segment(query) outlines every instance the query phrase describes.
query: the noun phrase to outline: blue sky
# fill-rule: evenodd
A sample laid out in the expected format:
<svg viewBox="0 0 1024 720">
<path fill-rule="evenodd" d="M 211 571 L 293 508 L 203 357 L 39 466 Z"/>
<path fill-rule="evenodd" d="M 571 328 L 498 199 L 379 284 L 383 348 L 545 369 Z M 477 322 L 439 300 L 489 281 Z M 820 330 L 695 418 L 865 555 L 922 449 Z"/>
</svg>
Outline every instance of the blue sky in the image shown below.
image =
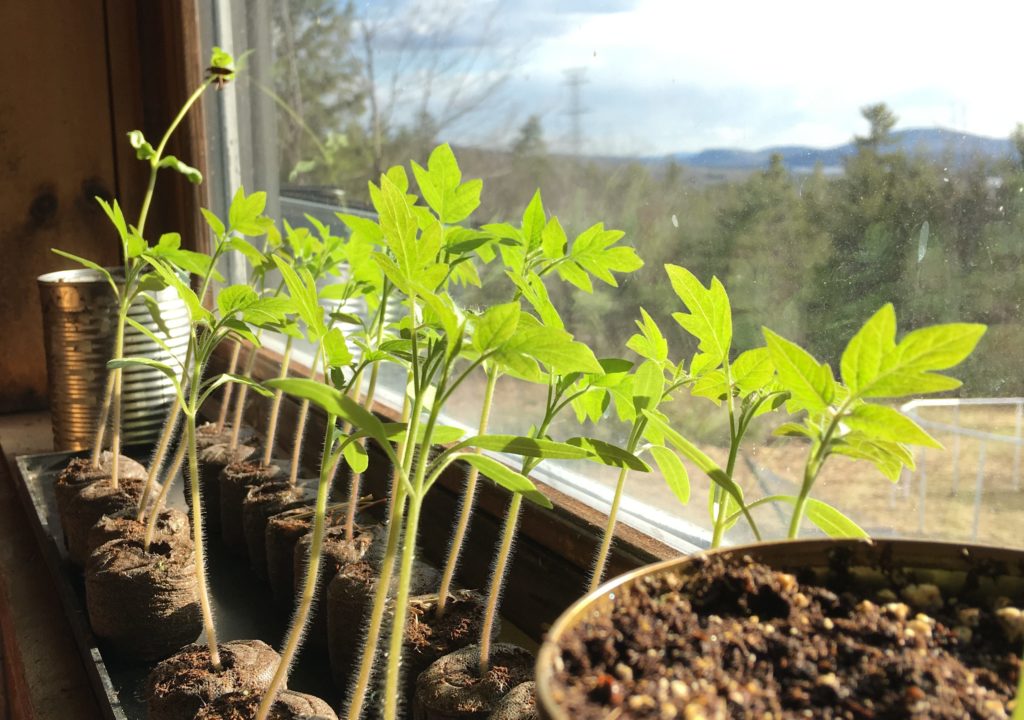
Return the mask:
<svg viewBox="0 0 1024 720">
<path fill-rule="evenodd" d="M 540 115 L 550 147 L 565 149 L 569 139 L 567 69 L 582 68 L 587 81 L 581 90 L 585 152 L 643 156 L 718 147 L 758 148 L 777 144 L 839 145 L 864 128 L 858 109 L 869 103 L 886 101 L 900 117 L 899 127 L 942 127 L 1004 138 L 1024 116 L 1019 32 L 1024 25 L 1024 4 L 1014 0 L 949 3 L 866 0 L 855 2 L 692 2 L 688 0 L 518 0 L 387 0 L 357 3 L 357 14 L 367 14 L 380 24 L 380 63 L 385 69 L 408 38 L 440 50 L 446 68 L 435 73 L 433 89 L 504 81 L 485 112 L 470 113 L 444 131 L 442 139 L 503 144 L 531 112 Z M 406 65 L 401 86 L 407 94 L 425 74 Z"/>
</svg>

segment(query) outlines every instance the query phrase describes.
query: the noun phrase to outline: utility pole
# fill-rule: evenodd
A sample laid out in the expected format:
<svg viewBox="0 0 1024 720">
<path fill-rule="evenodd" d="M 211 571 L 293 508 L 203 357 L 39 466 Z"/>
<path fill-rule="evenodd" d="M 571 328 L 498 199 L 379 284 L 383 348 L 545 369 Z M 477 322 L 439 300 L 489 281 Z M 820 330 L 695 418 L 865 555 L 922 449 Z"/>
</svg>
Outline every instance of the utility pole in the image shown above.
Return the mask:
<svg viewBox="0 0 1024 720">
<path fill-rule="evenodd" d="M 581 67 L 565 70 L 566 83 L 569 91 L 569 104 L 566 113 L 570 119 L 570 143 L 572 154 L 579 157 L 582 153 L 583 143 L 582 116 L 586 111 L 582 104 L 581 88 L 586 82 L 586 68 Z"/>
</svg>

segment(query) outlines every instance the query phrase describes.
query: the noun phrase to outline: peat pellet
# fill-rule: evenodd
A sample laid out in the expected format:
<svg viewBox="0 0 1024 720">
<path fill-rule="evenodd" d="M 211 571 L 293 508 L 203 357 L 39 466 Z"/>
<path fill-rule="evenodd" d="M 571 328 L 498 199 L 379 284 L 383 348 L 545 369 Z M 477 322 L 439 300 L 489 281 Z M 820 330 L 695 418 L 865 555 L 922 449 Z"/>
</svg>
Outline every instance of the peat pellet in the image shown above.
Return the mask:
<svg viewBox="0 0 1024 720">
<path fill-rule="evenodd" d="M 334 526 L 326 528 L 321 553 L 321 562 L 317 590 L 308 625 L 308 637 L 312 646 L 323 648 L 327 641 L 327 622 L 325 608 L 329 585 L 338 572 L 349 565 L 365 560 L 375 566 L 376 548 L 383 544 L 384 534 L 383 527 L 379 525 L 356 525 L 351 541 L 346 539 L 344 526 Z M 293 572 L 295 595 L 300 594 L 305 578 L 312 539 L 312 531 L 301 537 L 295 545 L 293 560 Z"/>
<path fill-rule="evenodd" d="M 318 697 L 290 690 L 282 690 L 278 694 L 268 716 L 268 720 L 338 720 L 330 705 Z M 235 692 L 221 696 L 211 703 L 203 707 L 196 716 L 196 720 L 235 720 L 255 718 L 263 695 L 255 695 L 239 692 Z"/>
<path fill-rule="evenodd" d="M 130 512 L 136 508 L 141 498 L 141 492 L 145 482 L 144 478 L 122 478 L 115 489 L 109 477 L 86 484 L 75 494 L 66 497 L 62 521 L 69 557 L 75 565 L 83 568 L 88 559 L 90 549 L 88 541 L 90 530 L 104 515 L 114 515 L 124 512 Z"/>
<path fill-rule="evenodd" d="M 536 685 L 535 680 L 519 684 L 508 692 L 495 708 L 487 720 L 539 720 L 536 698 Z"/>
<path fill-rule="evenodd" d="M 227 422 L 219 432 L 215 423 L 207 422 L 198 426 L 196 430 L 196 439 L 197 447 L 199 451 L 217 444 L 229 445 L 231 439 L 232 431 L 232 425 Z M 248 446 L 255 435 L 253 428 L 243 425 L 239 434 L 239 444 Z"/>
<path fill-rule="evenodd" d="M 136 520 L 137 508 L 133 507 L 113 515 L 104 515 L 90 528 L 87 540 L 87 547 L 90 553 L 105 543 L 118 539 L 131 539 L 143 541 L 148 517 L 142 521 Z M 153 539 L 189 540 L 191 531 L 188 516 L 180 510 L 173 508 L 164 508 L 158 515 Z"/>
<path fill-rule="evenodd" d="M 513 644 L 499 643 L 492 646 L 489 669 L 481 675 L 479 671 L 479 645 L 471 645 L 438 659 L 420 675 L 416 682 L 412 716 L 414 720 L 486 720 L 504 697 L 514 687 L 533 678 L 534 657 L 530 652 Z"/>
<path fill-rule="evenodd" d="M 201 611 L 196 590 L 195 561 L 192 543 L 185 536 L 174 539 L 162 539 L 152 543 L 148 552 L 144 550 L 141 538 L 115 539 L 98 547 L 90 557 L 85 578 L 86 603 L 92 629 L 96 636 L 123 657 L 140 660 L 153 660 L 162 658 L 196 640 L 202 630 Z"/>
<path fill-rule="evenodd" d="M 158 664 L 149 675 L 146 689 L 149 720 L 194 720 L 201 708 L 228 693 L 237 692 L 260 695 L 267 690 L 280 659 L 279 655 L 264 642 L 257 640 L 235 640 L 218 645 L 222 667 L 218 672 L 211 667 L 208 647 L 204 644 L 192 644 Z"/>
<path fill-rule="evenodd" d="M 308 501 L 303 505 L 287 510 L 268 518 L 264 534 L 267 577 L 275 602 L 284 607 L 291 607 L 294 603 L 294 561 L 295 547 L 300 538 L 310 531 L 313 514 L 312 502 Z"/>
<path fill-rule="evenodd" d="M 409 613 L 406 623 L 403 660 L 404 683 L 408 697 L 413 692 L 418 675 L 439 658 L 480 640 L 484 619 L 486 598 L 475 590 L 458 590 L 450 594 L 443 617 L 436 616 L 437 594 L 415 596 L 409 599 Z M 494 632 L 498 630 L 496 622 Z"/>
<path fill-rule="evenodd" d="M 285 479 L 251 486 L 248 490 L 242 509 L 243 531 L 251 567 L 255 575 L 261 579 L 267 579 L 267 559 L 265 533 L 268 519 L 284 510 L 303 505 L 312 496 L 310 488 L 299 485 L 293 485 Z"/>
<path fill-rule="evenodd" d="M 326 604 L 327 610 L 327 633 L 330 664 L 336 686 L 345 687 L 351 674 L 356 672 L 355 664 L 360 661 L 367 623 L 378 581 L 378 571 L 376 566 L 364 560 L 347 566 L 338 572 L 328 587 Z M 436 592 L 441 580 L 439 570 L 417 559 L 414 563 L 410 583 L 410 594 L 416 596 Z M 390 627 L 393 608 L 390 599 L 382 626 Z M 398 574 L 397 559 L 392 581 L 392 598 Z M 387 642 L 386 633 L 381 639 L 382 643 Z"/>
<path fill-rule="evenodd" d="M 258 448 L 251 444 L 239 445 L 232 451 L 227 443 L 211 445 L 198 451 L 199 480 L 201 499 L 205 511 L 204 520 L 208 532 L 213 533 L 220 530 L 220 476 L 226 466 L 234 462 L 242 462 L 247 460 L 257 452 Z M 191 513 L 191 493 L 189 463 L 186 461 L 183 466 L 184 494 L 189 513 Z"/>
<path fill-rule="evenodd" d="M 62 521 L 67 516 L 67 509 L 81 490 L 88 484 L 103 479 L 109 479 L 111 471 L 112 452 L 102 451 L 99 466 L 93 466 L 89 458 L 73 458 L 63 470 L 59 473 L 55 482 L 55 494 L 58 513 Z M 135 461 L 122 455 L 120 459 L 119 474 L 120 478 L 132 478 L 143 479 L 147 476 L 145 468 Z"/>
<path fill-rule="evenodd" d="M 274 464 L 266 465 L 256 462 L 245 461 L 231 463 L 221 472 L 219 481 L 220 493 L 220 519 L 221 537 L 226 547 L 235 553 L 244 555 L 247 551 L 242 518 L 242 505 L 250 487 L 264 484 L 273 480 L 281 473 L 281 468 Z"/>
</svg>

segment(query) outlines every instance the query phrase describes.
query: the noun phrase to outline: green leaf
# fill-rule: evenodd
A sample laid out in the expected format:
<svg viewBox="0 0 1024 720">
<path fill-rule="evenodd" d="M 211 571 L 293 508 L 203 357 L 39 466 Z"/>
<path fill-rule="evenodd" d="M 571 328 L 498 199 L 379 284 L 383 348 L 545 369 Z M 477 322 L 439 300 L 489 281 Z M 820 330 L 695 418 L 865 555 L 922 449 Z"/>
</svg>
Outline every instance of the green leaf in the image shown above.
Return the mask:
<svg viewBox="0 0 1024 720">
<path fill-rule="evenodd" d="M 137 159 L 144 160 L 149 160 L 157 153 L 152 145 L 146 140 L 141 130 L 132 130 L 127 133 L 130 146 L 135 149 Z"/>
<path fill-rule="evenodd" d="M 728 395 L 730 391 L 726 378 L 724 370 L 717 369 L 710 372 L 707 372 L 700 376 L 691 389 L 691 395 L 698 397 L 704 397 L 710 399 L 717 405 L 721 403 Z"/>
<path fill-rule="evenodd" d="M 488 434 L 475 436 L 466 439 L 461 442 L 461 446 L 506 453 L 535 458 L 552 459 L 584 459 L 590 455 L 590 451 L 570 443 L 564 443 L 545 439 L 511 435 Z"/>
<path fill-rule="evenodd" d="M 168 345 L 164 339 L 162 339 L 151 330 L 129 316 L 126 319 L 126 323 L 137 331 L 141 333 L 151 340 L 159 347 L 169 354 L 173 355 L 175 354 Z"/>
<path fill-rule="evenodd" d="M 199 208 L 208 225 L 216 236 L 219 238 L 224 236 L 226 229 L 223 223 L 215 213 L 206 208 Z"/>
<path fill-rule="evenodd" d="M 532 197 L 523 214 L 521 236 L 527 251 L 531 251 L 541 246 L 543 231 L 547 223 L 539 188 Z"/>
<path fill-rule="evenodd" d="M 410 202 L 404 191 L 386 176 L 382 176 L 380 190 L 376 206 L 385 243 L 392 252 L 396 264 L 406 277 L 412 277 L 421 265 L 417 237 L 418 224 Z"/>
<path fill-rule="evenodd" d="M 267 258 L 263 253 L 250 243 L 244 239 L 239 237 L 234 237 L 227 242 L 224 247 L 228 250 L 233 250 L 242 254 L 254 269 L 264 266 L 267 262 Z"/>
<path fill-rule="evenodd" d="M 301 270 L 302 277 L 281 257 L 274 255 L 273 260 L 284 279 L 298 315 L 307 326 L 310 336 L 310 340 L 315 343 L 319 342 L 326 332 L 326 325 L 324 319 L 324 313 L 318 301 L 315 285 L 307 271 Z"/>
<path fill-rule="evenodd" d="M 148 252 L 146 257 L 156 272 L 168 286 L 173 287 L 188 309 L 192 325 L 206 324 L 213 325 L 213 316 L 202 304 L 195 292 L 185 283 L 181 280 L 177 273 L 168 267 L 163 260 L 156 258 L 150 259 Z"/>
<path fill-rule="evenodd" d="M 512 492 L 523 496 L 528 500 L 545 508 L 552 509 L 554 505 L 536 487 L 528 478 L 488 456 L 473 454 L 460 454 L 458 458 L 475 467 L 497 484 Z"/>
<path fill-rule="evenodd" d="M 260 327 L 284 323 L 288 314 L 295 312 L 294 302 L 287 295 L 279 294 L 260 298 L 248 306 L 242 314 L 242 320 Z"/>
<path fill-rule="evenodd" d="M 568 256 L 572 261 L 558 265 L 559 271 L 563 278 L 576 284 L 573 280 L 566 277 L 562 269 L 575 267 L 593 276 L 612 287 L 618 287 L 614 272 L 630 273 L 643 266 L 643 262 L 632 247 L 611 247 L 625 235 L 622 231 L 605 229 L 603 223 L 598 223 L 581 233 L 574 241 Z"/>
<path fill-rule="evenodd" d="M 445 445 L 460 441 L 467 432 L 461 428 L 437 424 L 432 428 L 432 444 Z M 407 424 L 403 423 L 383 423 L 389 438 L 393 442 L 402 442 L 406 439 Z M 421 423 L 418 427 L 416 442 L 422 444 L 425 438 L 426 426 Z"/>
<path fill-rule="evenodd" d="M 650 449 L 651 453 L 669 488 L 683 505 L 688 504 L 690 497 L 690 487 L 688 475 L 685 466 L 675 452 L 661 445 L 653 445 Z"/>
<path fill-rule="evenodd" d="M 323 346 L 325 353 L 327 366 L 330 368 L 348 366 L 352 361 L 352 356 L 347 344 L 343 333 L 339 328 L 335 327 L 329 330 L 323 337 Z"/>
<path fill-rule="evenodd" d="M 895 350 L 896 322 L 895 310 L 892 304 L 888 303 L 878 310 L 851 339 L 843 352 L 840 368 L 842 379 L 852 394 L 856 396 L 860 389 L 878 377 L 884 360 Z"/>
<path fill-rule="evenodd" d="M 541 245 L 544 256 L 550 259 L 558 259 L 565 256 L 568 240 L 565 232 L 557 217 L 553 216 L 544 226 L 541 236 Z"/>
<path fill-rule="evenodd" d="M 801 437 L 812 438 L 816 437 L 816 433 L 809 428 L 801 424 L 793 422 L 787 422 L 782 424 L 773 431 L 773 435 L 785 437 Z"/>
<path fill-rule="evenodd" d="M 521 313 L 519 302 L 511 302 L 490 307 L 477 319 L 474 327 L 472 340 L 474 348 L 482 353 L 498 348 L 512 338 L 518 326 Z"/>
<path fill-rule="evenodd" d="M 775 371 L 768 348 L 762 347 L 744 351 L 731 364 L 730 369 L 733 385 L 739 389 L 741 398 L 755 392 L 767 388 L 774 378 Z"/>
<path fill-rule="evenodd" d="M 226 318 L 234 313 L 245 309 L 260 299 L 257 293 L 250 287 L 246 285 L 232 285 L 219 291 L 217 295 L 217 304 L 222 318 Z"/>
<path fill-rule="evenodd" d="M 534 317 L 522 312 L 515 334 L 508 340 L 499 356 L 503 359 L 508 353 L 519 353 L 534 358 L 547 366 L 553 371 L 560 374 L 568 374 L 574 372 L 597 374 L 602 373 L 602 367 L 593 353 L 587 345 L 574 341 L 569 333 L 561 329 L 542 326 Z"/>
<path fill-rule="evenodd" d="M 844 417 L 843 422 L 849 427 L 859 431 L 872 438 L 899 443 L 917 445 L 942 449 L 942 445 L 910 418 L 893 408 L 874 404 L 863 404 L 858 406 L 849 414 Z"/>
<path fill-rule="evenodd" d="M 870 537 L 860 526 L 833 506 L 813 498 L 806 498 L 805 517 L 813 523 L 830 537 L 837 538 L 866 538 Z M 797 497 L 789 495 L 773 495 L 758 500 L 756 503 L 752 503 L 751 507 L 771 502 L 783 502 L 795 506 L 798 501 Z"/>
<path fill-rule="evenodd" d="M 962 384 L 957 379 L 933 372 L 950 368 L 964 360 L 974 349 L 986 330 L 986 326 L 980 324 L 954 323 L 922 328 L 909 333 L 883 360 L 876 376 L 860 385 L 858 397 L 892 398 L 954 389 Z"/>
<path fill-rule="evenodd" d="M 239 187 L 231 203 L 229 210 L 228 224 L 231 229 L 244 235 L 254 237 L 266 234 L 273 224 L 272 220 L 263 216 L 267 198 L 265 192 L 258 191 L 246 196 L 244 188 Z"/>
<path fill-rule="evenodd" d="M 633 404 L 637 413 L 646 409 L 653 410 L 661 403 L 664 390 L 665 380 L 663 368 L 653 360 L 645 360 L 637 369 L 634 374 L 633 397 Z"/>
<path fill-rule="evenodd" d="M 310 401 L 330 414 L 342 418 L 384 446 L 389 440 L 383 424 L 377 417 L 342 392 L 321 382 L 303 378 L 268 379 L 263 385 L 275 390 L 279 389 L 292 396 Z"/>
<path fill-rule="evenodd" d="M 815 412 L 821 411 L 828 407 L 835 396 L 835 385 L 830 366 L 819 363 L 805 350 L 768 329 L 763 328 L 771 358 L 778 374 L 779 381 L 783 388 L 791 393 L 791 401 L 796 407 Z"/>
<path fill-rule="evenodd" d="M 86 259 L 56 248 L 51 248 L 51 252 L 82 265 L 87 268 L 98 272 L 107 282 L 110 286 L 113 292 L 115 297 L 120 297 L 120 292 L 111 275 L 105 268 L 92 261 Z"/>
<path fill-rule="evenodd" d="M 732 322 L 730 302 L 725 289 L 717 278 L 713 277 L 709 288 L 705 288 L 699 280 L 687 269 L 670 264 L 665 266 L 673 289 L 688 311 L 687 313 L 674 313 L 673 317 L 683 328 L 697 339 L 699 351 L 708 355 L 716 366 L 726 359 L 730 350 L 732 337 Z"/>
<path fill-rule="evenodd" d="M 362 473 L 368 468 L 368 456 L 367 452 L 362 444 L 358 442 L 347 442 L 343 447 L 343 452 L 346 462 L 353 473 Z"/>
<path fill-rule="evenodd" d="M 655 322 L 645 309 L 641 306 L 642 321 L 635 321 L 641 333 L 633 336 L 627 341 L 627 347 L 646 359 L 662 362 L 668 359 L 668 345 L 667 341 Z"/>
<path fill-rule="evenodd" d="M 178 373 L 167 364 L 145 357 L 128 357 L 119 359 L 113 359 L 107 362 L 107 369 L 129 368 L 142 366 L 158 370 L 167 376 L 173 383 L 176 388 L 180 388 Z"/>
<path fill-rule="evenodd" d="M 642 472 L 651 472 L 649 465 L 632 453 L 612 444 L 598 439 L 586 437 L 573 437 L 566 441 L 567 444 L 579 447 L 587 451 L 589 455 L 586 459 L 606 465 L 620 468 L 624 467 Z"/>
<path fill-rule="evenodd" d="M 840 441 L 834 442 L 830 447 L 831 452 L 856 459 L 866 460 L 871 463 L 888 479 L 893 482 L 898 481 L 903 467 L 913 468 L 912 456 L 908 459 L 908 453 L 899 444 L 881 440 L 877 441 L 851 434 L 845 437 Z"/>
<path fill-rule="evenodd" d="M 188 165 L 171 154 L 162 158 L 157 167 L 164 168 L 170 168 L 185 176 L 192 184 L 200 184 L 202 181 L 202 174 L 195 168 Z"/>
</svg>

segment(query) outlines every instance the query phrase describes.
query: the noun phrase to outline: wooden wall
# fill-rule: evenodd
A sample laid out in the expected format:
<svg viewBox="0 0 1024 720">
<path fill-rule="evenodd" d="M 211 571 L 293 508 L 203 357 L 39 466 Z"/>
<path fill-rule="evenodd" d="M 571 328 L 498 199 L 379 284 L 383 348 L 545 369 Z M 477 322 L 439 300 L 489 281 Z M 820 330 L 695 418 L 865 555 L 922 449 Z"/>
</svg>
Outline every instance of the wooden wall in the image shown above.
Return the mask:
<svg viewBox="0 0 1024 720">
<path fill-rule="evenodd" d="M 130 219 L 138 212 L 147 172 L 126 143 L 125 132 L 140 127 L 150 139 L 158 136 L 201 76 L 195 3 L 118 0 L 15 0 L 0 3 L 0 26 L 5 32 L 0 48 L 0 413 L 46 407 L 46 376 L 37 275 L 74 265 L 49 252 L 55 246 L 111 266 L 119 262 L 119 241 L 93 197 L 119 198 Z M 196 207 L 202 196 L 181 178 L 164 173 L 150 228 L 156 231 L 175 228 L 194 242 Z M 201 124 L 197 119 L 184 127 L 185 135 L 171 151 L 204 170 Z"/>
</svg>

